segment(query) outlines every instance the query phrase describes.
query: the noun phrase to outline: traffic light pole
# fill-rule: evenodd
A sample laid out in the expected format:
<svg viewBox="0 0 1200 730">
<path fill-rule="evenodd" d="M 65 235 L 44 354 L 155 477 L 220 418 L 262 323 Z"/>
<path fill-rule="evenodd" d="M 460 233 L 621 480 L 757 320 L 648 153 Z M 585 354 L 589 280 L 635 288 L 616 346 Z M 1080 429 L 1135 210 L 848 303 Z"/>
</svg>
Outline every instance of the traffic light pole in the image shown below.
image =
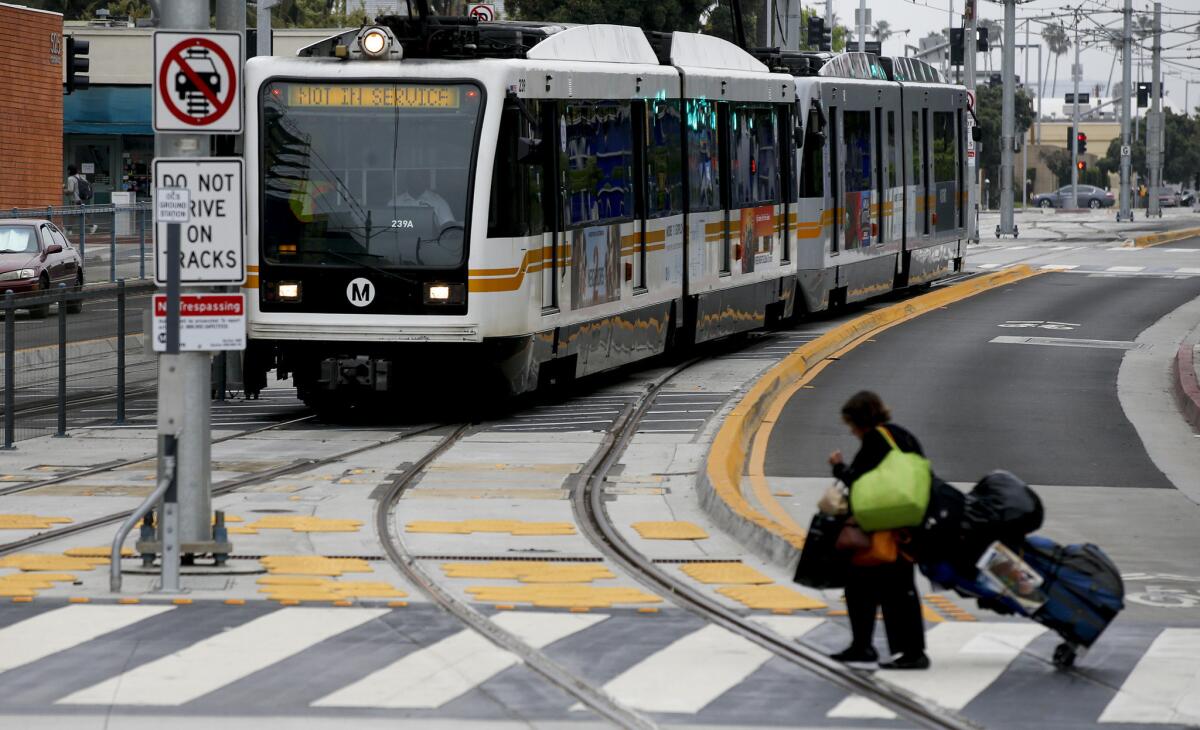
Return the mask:
<svg viewBox="0 0 1200 730">
<path fill-rule="evenodd" d="M 967 146 L 971 153 L 967 161 L 968 182 L 967 187 L 967 206 L 966 237 L 968 242 L 979 242 L 977 211 L 979 206 L 978 183 L 978 148 L 971 136 L 971 131 L 974 126 L 974 121 L 972 115 L 967 115 L 967 128 L 961 131 L 967 135 Z M 976 45 L 976 0 L 966 0 L 964 7 L 964 19 L 965 23 L 964 38 L 963 72 L 965 79 L 965 86 L 971 99 L 976 99 L 976 73 L 975 68 L 977 52 Z"/>
<path fill-rule="evenodd" d="M 1131 198 L 1131 129 L 1130 108 L 1133 96 L 1132 73 L 1132 0 L 1125 0 L 1123 14 L 1123 64 L 1121 111 L 1121 141 L 1119 207 L 1117 221 L 1133 221 Z"/>
<path fill-rule="evenodd" d="M 1079 89 L 1080 71 L 1079 58 L 1080 54 L 1079 43 L 1079 18 L 1077 13 L 1075 20 L 1075 26 L 1074 41 L 1075 53 L 1072 71 L 1073 83 L 1072 116 L 1072 133 L 1070 141 L 1071 157 L 1071 167 L 1072 207 L 1079 207 L 1078 187 L 1079 169 L 1078 139 L 1080 132 L 1079 121 Z"/>
<path fill-rule="evenodd" d="M 1151 95 L 1151 113 L 1147 119 L 1146 132 L 1146 157 L 1150 181 L 1148 193 L 1147 217 L 1160 217 L 1159 189 L 1162 185 L 1162 160 L 1163 118 L 1161 110 L 1161 4 L 1156 2 L 1154 6 Z"/>
<path fill-rule="evenodd" d="M 1015 0 L 1005 0 L 1002 54 L 1002 78 L 1003 84 L 1000 180 L 1000 221 L 996 230 L 997 237 L 1004 235 L 1018 235 L 1014 220 L 1013 172 L 1014 164 L 1015 120 Z"/>
</svg>

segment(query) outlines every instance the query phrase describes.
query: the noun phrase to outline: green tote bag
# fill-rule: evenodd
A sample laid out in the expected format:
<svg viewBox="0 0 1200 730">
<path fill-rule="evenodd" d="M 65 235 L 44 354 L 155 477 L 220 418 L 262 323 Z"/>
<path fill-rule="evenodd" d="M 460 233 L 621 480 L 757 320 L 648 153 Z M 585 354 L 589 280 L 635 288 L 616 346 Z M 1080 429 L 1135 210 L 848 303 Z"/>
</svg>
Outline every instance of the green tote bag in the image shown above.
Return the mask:
<svg viewBox="0 0 1200 730">
<path fill-rule="evenodd" d="M 879 465 L 856 480 L 850 490 L 851 512 L 862 529 L 868 532 L 919 525 L 924 517 L 929 502 L 932 478 L 929 460 L 918 454 L 901 451 L 888 431 L 881 426 L 877 428 L 892 448 Z"/>
</svg>

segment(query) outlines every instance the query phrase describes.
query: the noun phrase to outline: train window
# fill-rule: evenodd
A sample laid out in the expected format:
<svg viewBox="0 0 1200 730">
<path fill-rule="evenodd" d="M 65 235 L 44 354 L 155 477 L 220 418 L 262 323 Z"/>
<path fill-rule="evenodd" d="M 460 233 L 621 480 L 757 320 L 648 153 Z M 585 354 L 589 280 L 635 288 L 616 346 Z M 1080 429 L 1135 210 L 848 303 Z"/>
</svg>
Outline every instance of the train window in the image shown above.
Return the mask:
<svg viewBox="0 0 1200 730">
<path fill-rule="evenodd" d="M 560 125 L 564 132 L 560 167 L 565 178 L 567 225 L 576 226 L 632 219 L 635 212 L 633 183 L 634 179 L 633 132 L 630 102 L 609 101 L 572 101 L 564 104 Z"/>
<path fill-rule="evenodd" d="M 844 236 L 844 249 L 858 248 L 870 242 L 870 219 L 872 147 L 871 140 L 871 116 L 869 112 L 845 110 L 843 114 L 843 134 L 845 155 L 843 200 L 846 210 Z"/>
<path fill-rule="evenodd" d="M 800 198 L 823 198 L 825 173 L 824 164 L 824 137 L 819 133 L 820 119 L 816 109 L 809 111 L 802 156 L 801 167 L 799 174 Z"/>
<path fill-rule="evenodd" d="M 538 120 L 540 116 L 540 103 L 536 100 L 520 100 L 520 107 L 514 103 L 506 106 L 502 114 L 492 178 L 488 225 L 488 237 L 518 237 L 539 235 L 544 232 L 543 201 L 545 170 L 545 157 Z"/>
<path fill-rule="evenodd" d="M 716 210 L 722 208 L 719 131 L 717 102 L 702 99 L 686 101 L 687 144 L 688 162 L 689 206 L 691 212 L 700 212 Z"/>
<path fill-rule="evenodd" d="M 731 108 L 730 121 L 730 160 L 731 208 L 738 209 L 768 203 L 779 202 L 779 174 L 777 133 L 778 129 L 777 112 L 774 108 L 736 105 Z"/>
<path fill-rule="evenodd" d="M 887 113 L 887 187 L 894 188 L 899 185 L 898 179 L 897 160 L 898 156 L 897 143 L 895 120 L 895 114 L 892 110 Z"/>
<path fill-rule="evenodd" d="M 645 142 L 647 219 L 682 214 L 683 208 L 682 129 L 679 100 L 654 99 L 647 103 Z"/>
</svg>

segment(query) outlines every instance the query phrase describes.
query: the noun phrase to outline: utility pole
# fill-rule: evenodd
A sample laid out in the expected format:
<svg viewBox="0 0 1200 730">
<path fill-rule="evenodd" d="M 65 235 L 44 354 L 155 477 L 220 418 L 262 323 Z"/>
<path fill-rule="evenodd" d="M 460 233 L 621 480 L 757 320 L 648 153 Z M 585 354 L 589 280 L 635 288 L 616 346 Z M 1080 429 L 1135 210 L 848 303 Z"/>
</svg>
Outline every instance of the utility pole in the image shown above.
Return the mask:
<svg viewBox="0 0 1200 730">
<path fill-rule="evenodd" d="M 1017 236 L 1018 232 L 1014 222 L 1013 179 L 1015 132 L 1015 8 L 1016 0 L 1004 0 L 1004 17 L 1002 59 L 1003 98 L 1002 107 L 1000 199 L 1000 221 L 996 230 L 996 236 L 1007 235 Z"/>
<path fill-rule="evenodd" d="M 1146 134 L 1147 165 L 1149 169 L 1150 183 L 1148 193 L 1147 217 L 1162 216 L 1158 196 L 1162 181 L 1162 162 L 1163 120 L 1160 101 L 1162 80 L 1161 73 L 1161 3 L 1156 2 L 1154 6 L 1151 95 L 1151 112 L 1147 119 Z"/>
<path fill-rule="evenodd" d="M 1021 209 L 1024 211 L 1028 204 L 1029 198 L 1028 184 L 1029 180 L 1028 151 L 1027 132 L 1022 134 L 1022 183 L 1021 188 L 1023 192 Z M 1025 20 L 1025 43 L 1023 49 L 1024 65 L 1023 88 L 1028 89 L 1030 83 L 1029 70 L 1029 62 L 1030 20 Z"/>
<path fill-rule="evenodd" d="M 1074 42 L 1075 54 L 1072 68 L 1073 88 L 1072 121 L 1073 134 L 1070 140 L 1071 162 L 1072 207 L 1079 207 L 1078 188 L 1078 159 L 1078 136 L 1080 132 L 1079 123 L 1079 84 L 1081 72 L 1079 61 L 1080 52 L 1079 43 L 1079 14 L 1076 10 L 1074 28 Z"/>
<path fill-rule="evenodd" d="M 826 0 L 825 7 L 825 26 L 829 31 L 831 40 L 834 32 L 834 23 L 833 0 Z"/>
<path fill-rule="evenodd" d="M 857 49 L 860 52 L 865 52 L 865 38 L 868 22 L 867 17 L 866 0 L 860 0 L 859 7 L 857 29 L 858 36 Z"/>
<path fill-rule="evenodd" d="M 968 242 L 979 242 L 977 211 L 979 206 L 978 183 L 978 148 L 971 135 L 971 131 L 974 126 L 974 118 L 968 113 L 966 129 L 961 131 L 966 135 L 966 146 L 969 151 L 967 163 L 968 180 L 967 189 L 967 209 L 966 234 Z M 965 45 L 963 59 L 963 72 L 965 79 L 965 85 L 970 99 L 976 99 L 976 41 L 977 35 L 976 0 L 965 0 L 964 9 L 964 16 L 965 27 L 963 36 Z"/>
<path fill-rule="evenodd" d="M 1119 206 L 1117 221 L 1133 221 L 1131 201 L 1131 130 L 1130 107 L 1133 98 L 1132 79 L 1132 0 L 1125 0 L 1123 14 L 1123 64 L 1121 111 L 1121 144 Z"/>
</svg>

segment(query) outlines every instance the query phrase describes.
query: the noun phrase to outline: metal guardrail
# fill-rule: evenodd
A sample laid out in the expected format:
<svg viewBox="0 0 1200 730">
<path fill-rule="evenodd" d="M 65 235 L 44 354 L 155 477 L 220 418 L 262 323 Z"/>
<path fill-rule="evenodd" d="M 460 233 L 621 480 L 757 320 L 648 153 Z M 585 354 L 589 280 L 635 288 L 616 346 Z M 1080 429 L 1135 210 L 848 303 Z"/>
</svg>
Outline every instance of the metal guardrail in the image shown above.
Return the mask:
<svg viewBox="0 0 1200 730">
<path fill-rule="evenodd" d="M 54 291 L 19 295 L 5 290 L 0 298 L 0 311 L 4 315 L 3 344 L 3 449 L 12 449 L 16 440 L 52 434 L 63 438 L 67 435 L 69 407 L 85 403 L 105 407 L 93 409 L 74 408 L 77 423 L 124 423 L 127 401 L 127 383 L 131 374 L 127 359 L 129 350 L 139 350 L 136 337 L 142 334 L 141 309 L 127 307 L 127 297 L 147 295 L 156 290 L 151 282 L 126 283 L 120 279 L 115 285 L 100 285 L 77 291 L 61 285 Z M 135 380 L 150 381 L 154 372 L 154 359 L 146 359 L 132 374 Z M 91 415 L 94 410 L 105 412 L 110 401 L 115 407 L 112 417 Z M 43 318 L 51 304 L 58 310 L 53 320 Z M 94 307 L 101 303 L 114 306 Z"/>
<path fill-rule="evenodd" d="M 152 272 L 153 211 L 151 203 L 144 202 L 128 205 L 87 205 L 49 206 L 34 208 L 12 208 L 0 210 L 0 222 L 6 219 L 23 218 L 46 219 L 55 224 L 78 249 L 84 261 L 85 281 L 89 282 L 146 279 L 148 266 Z"/>
</svg>

